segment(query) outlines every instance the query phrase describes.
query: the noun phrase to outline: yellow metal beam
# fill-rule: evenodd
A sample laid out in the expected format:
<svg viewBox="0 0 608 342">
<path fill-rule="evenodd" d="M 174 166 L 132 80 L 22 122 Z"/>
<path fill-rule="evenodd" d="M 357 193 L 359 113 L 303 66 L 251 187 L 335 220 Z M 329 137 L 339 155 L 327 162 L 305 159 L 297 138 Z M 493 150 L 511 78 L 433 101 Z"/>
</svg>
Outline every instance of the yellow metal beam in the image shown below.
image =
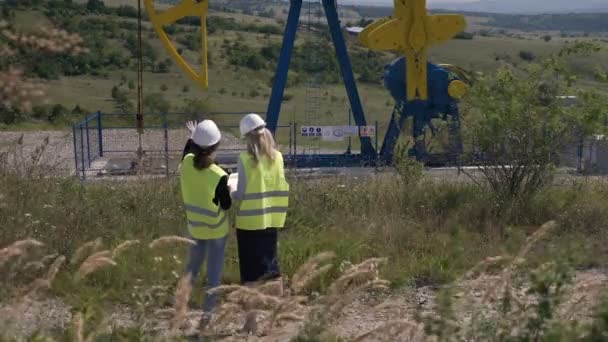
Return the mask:
<svg viewBox="0 0 608 342">
<path fill-rule="evenodd" d="M 394 0 L 394 13 L 392 17 L 382 19 L 367 26 L 360 36 L 361 44 L 371 49 L 378 50 L 395 50 L 404 54 L 407 59 L 407 100 L 413 100 L 417 99 L 424 100 L 428 99 L 427 68 L 427 51 L 432 45 L 450 40 L 458 33 L 464 31 L 466 24 L 464 17 L 459 15 L 428 15 L 426 7 L 426 0 Z"/>
<path fill-rule="evenodd" d="M 181 69 L 188 75 L 198 84 L 204 88 L 208 88 L 208 71 L 207 48 L 207 36 L 206 21 L 208 10 L 209 0 L 202 0 L 198 1 L 192 0 L 184 0 L 179 4 L 163 11 L 157 12 L 153 4 L 153 0 L 145 0 L 145 6 L 149 17 L 163 45 L 169 54 Z M 201 47 L 202 63 L 200 72 L 196 72 L 192 66 L 181 56 L 169 38 L 165 31 L 164 27 L 174 23 L 183 18 L 193 16 L 201 18 Z"/>
</svg>

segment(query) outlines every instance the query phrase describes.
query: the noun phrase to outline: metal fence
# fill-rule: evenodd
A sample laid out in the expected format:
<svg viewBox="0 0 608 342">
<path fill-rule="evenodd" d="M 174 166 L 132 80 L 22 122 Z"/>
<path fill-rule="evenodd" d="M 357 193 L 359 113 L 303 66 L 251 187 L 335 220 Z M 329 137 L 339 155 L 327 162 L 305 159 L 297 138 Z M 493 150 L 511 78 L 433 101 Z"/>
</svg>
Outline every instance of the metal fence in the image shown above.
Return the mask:
<svg viewBox="0 0 608 342">
<path fill-rule="evenodd" d="M 92 168 L 93 162 L 97 159 L 103 156 L 103 138 L 100 113 L 96 113 L 87 117 L 83 120 L 73 125 L 73 138 L 74 150 L 75 170 L 77 175 L 84 177 L 87 170 Z"/>
<path fill-rule="evenodd" d="M 209 113 L 202 117 L 188 113 L 152 114 L 145 114 L 145 128 L 140 137 L 136 127 L 135 115 L 98 112 L 87 117 L 83 120 L 73 125 L 75 173 L 83 179 L 93 172 L 102 172 L 109 160 L 118 165 L 121 160 L 127 165 L 141 152 L 148 163 L 147 167 L 154 173 L 162 172 L 167 174 L 176 169 L 189 134 L 184 123 L 189 120 L 196 120 L 211 119 L 222 122 L 222 131 L 227 133 L 219 149 L 220 153 L 244 151 L 245 147 L 241 140 L 234 137 L 239 137 L 239 122 L 243 115 L 248 114 L 243 112 L 219 112 Z M 295 147 L 292 143 L 293 139 L 293 124 L 277 126 L 277 134 L 284 140 L 289 140 L 289 151 L 283 151 L 289 154 L 295 153 Z"/>
</svg>

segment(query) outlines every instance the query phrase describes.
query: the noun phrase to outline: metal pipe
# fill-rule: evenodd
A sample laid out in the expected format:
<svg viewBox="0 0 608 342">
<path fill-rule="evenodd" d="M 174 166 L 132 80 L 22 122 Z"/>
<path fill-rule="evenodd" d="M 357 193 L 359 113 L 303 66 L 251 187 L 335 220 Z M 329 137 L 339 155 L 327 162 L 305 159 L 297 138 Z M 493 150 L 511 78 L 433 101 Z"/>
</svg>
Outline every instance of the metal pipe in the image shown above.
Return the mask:
<svg viewBox="0 0 608 342">
<path fill-rule="evenodd" d="M 343 79 L 355 121 L 358 126 L 367 126 L 366 120 L 357 87 L 343 34 L 340 26 L 340 22 L 337 10 L 336 0 L 323 0 L 323 3 L 330 31 L 338 59 Z M 371 157 L 376 153 L 369 137 L 361 137 L 361 153 L 365 156 Z"/>
<path fill-rule="evenodd" d="M 266 117 L 267 127 L 275 135 L 278 122 L 285 89 L 287 81 L 288 73 L 296 37 L 298 24 L 302 6 L 302 0 L 291 0 L 290 8 L 283 39 L 282 47 L 276 72 Z"/>
</svg>

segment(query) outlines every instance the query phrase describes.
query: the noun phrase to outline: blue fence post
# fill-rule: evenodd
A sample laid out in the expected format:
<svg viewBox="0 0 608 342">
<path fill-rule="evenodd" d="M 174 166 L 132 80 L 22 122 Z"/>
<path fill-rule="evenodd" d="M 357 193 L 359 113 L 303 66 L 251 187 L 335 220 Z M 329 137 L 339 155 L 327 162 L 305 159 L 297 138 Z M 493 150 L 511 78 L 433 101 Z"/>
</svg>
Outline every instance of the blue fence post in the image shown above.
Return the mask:
<svg viewBox="0 0 608 342">
<path fill-rule="evenodd" d="M 293 137 L 292 135 L 293 131 L 292 122 L 290 122 L 289 125 L 289 154 L 291 157 L 292 153 L 292 141 Z"/>
<path fill-rule="evenodd" d="M 298 136 L 297 127 L 297 122 L 294 122 L 293 130 L 294 132 L 294 156 L 297 156 L 297 134 Z"/>
<path fill-rule="evenodd" d="M 82 178 L 85 179 L 86 175 L 85 176 L 85 171 L 84 148 L 84 136 L 82 124 L 81 122 L 80 127 L 80 133 L 81 151 L 81 158 L 82 174 Z"/>
<path fill-rule="evenodd" d="M 378 132 L 378 121 L 375 121 L 375 155 L 376 159 L 375 161 L 376 167 L 378 167 L 379 161 L 378 145 L 379 141 Z"/>
<path fill-rule="evenodd" d="M 169 141 L 168 134 L 168 122 L 167 113 L 164 113 L 164 121 L 163 126 L 164 130 L 165 160 L 165 175 L 169 177 L 169 146 L 168 139 Z"/>
<path fill-rule="evenodd" d="M 99 153 L 99 157 L 103 157 L 103 139 L 102 120 L 102 112 L 100 111 L 97 112 L 98 129 L 98 133 Z"/>
<path fill-rule="evenodd" d="M 87 150 L 88 166 L 90 169 L 91 165 L 91 157 L 90 138 L 89 128 L 88 121 L 89 123 L 89 119 L 88 117 L 85 121 L 86 132 L 87 146 Z"/>
<path fill-rule="evenodd" d="M 76 125 L 78 124 L 73 124 L 73 141 L 74 151 L 75 169 L 75 175 L 78 175 L 78 155 L 77 151 L 76 132 Z"/>
</svg>

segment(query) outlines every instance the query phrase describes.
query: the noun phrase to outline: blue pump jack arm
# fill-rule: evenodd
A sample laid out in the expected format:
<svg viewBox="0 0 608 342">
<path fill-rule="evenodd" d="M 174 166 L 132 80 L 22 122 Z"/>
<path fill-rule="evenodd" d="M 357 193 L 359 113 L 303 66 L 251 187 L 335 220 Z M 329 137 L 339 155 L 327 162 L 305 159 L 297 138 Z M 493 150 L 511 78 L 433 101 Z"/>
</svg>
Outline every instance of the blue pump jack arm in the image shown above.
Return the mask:
<svg viewBox="0 0 608 342">
<path fill-rule="evenodd" d="M 322 0 L 332 38 L 340 66 L 343 79 L 351 107 L 354 119 L 357 126 L 366 126 L 367 124 L 365 116 L 359 95 L 354 76 L 345 41 L 340 25 L 340 21 L 338 16 L 336 0 Z M 369 137 L 361 137 L 361 153 L 364 158 L 376 158 L 376 152 Z"/>
<path fill-rule="evenodd" d="M 291 0 L 291 4 L 284 34 L 283 43 L 275 76 L 266 119 L 268 129 L 275 135 L 277 127 L 286 86 L 289 68 L 295 41 L 303 0 Z"/>
</svg>

